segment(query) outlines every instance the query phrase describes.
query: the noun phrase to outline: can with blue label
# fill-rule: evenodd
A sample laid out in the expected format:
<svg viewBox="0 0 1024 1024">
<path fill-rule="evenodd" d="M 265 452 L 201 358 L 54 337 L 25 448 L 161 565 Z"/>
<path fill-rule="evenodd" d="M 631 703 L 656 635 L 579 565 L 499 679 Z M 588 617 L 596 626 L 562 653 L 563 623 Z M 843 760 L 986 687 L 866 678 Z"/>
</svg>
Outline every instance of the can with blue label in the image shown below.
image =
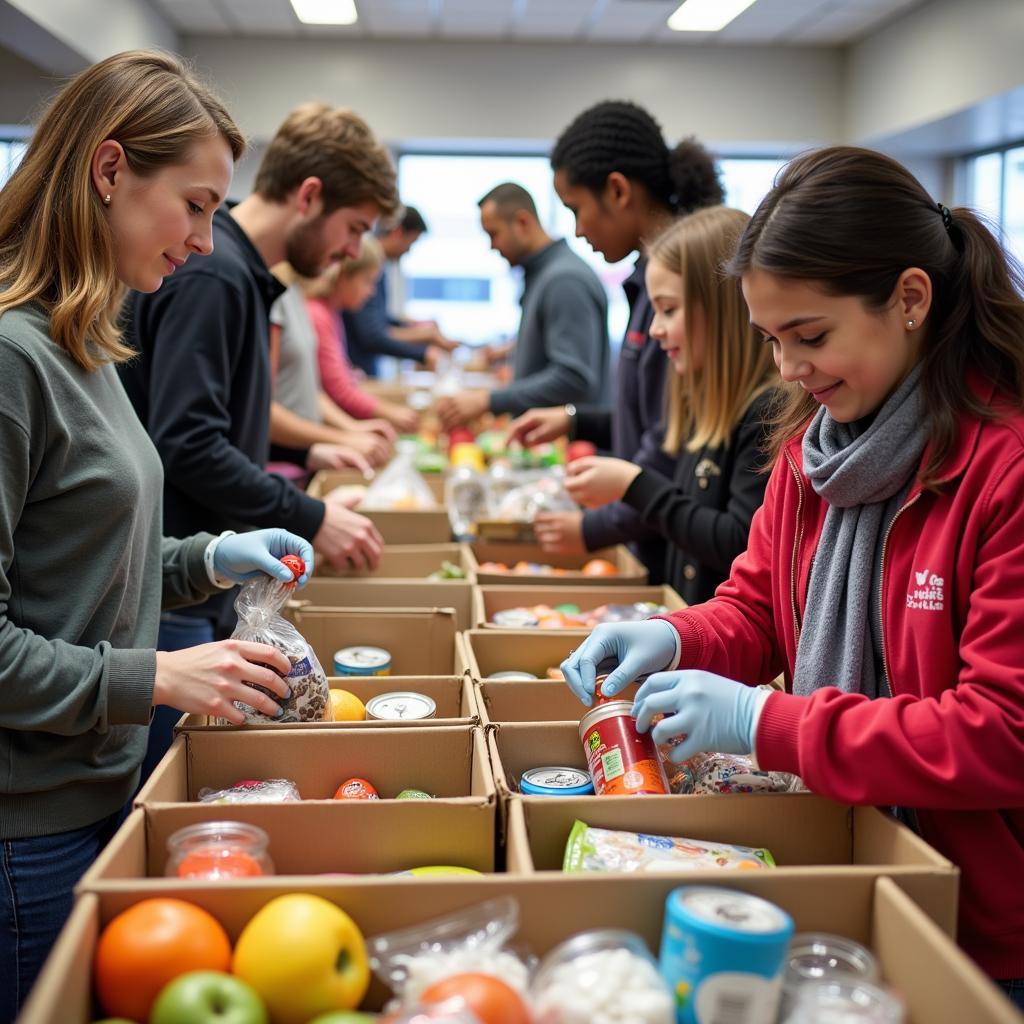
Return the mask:
<svg viewBox="0 0 1024 1024">
<path fill-rule="evenodd" d="M 520 792 L 524 795 L 553 796 L 572 796 L 593 795 L 594 791 L 593 783 L 589 773 L 576 768 L 561 766 L 549 766 L 531 769 L 523 773 L 520 780 Z"/>
<path fill-rule="evenodd" d="M 391 664 L 391 654 L 383 648 L 367 646 L 354 646 L 341 649 L 335 652 L 333 658 L 334 673 L 338 676 L 385 676 L 390 674 Z"/>
<path fill-rule="evenodd" d="M 660 970 L 676 1001 L 676 1024 L 715 1024 L 721 1020 L 736 1024 L 774 1024 L 778 1008 L 784 962 L 794 927 L 792 919 L 781 908 L 757 896 L 740 891 L 708 886 L 687 886 L 673 890 L 667 898 L 660 956 Z"/>
</svg>

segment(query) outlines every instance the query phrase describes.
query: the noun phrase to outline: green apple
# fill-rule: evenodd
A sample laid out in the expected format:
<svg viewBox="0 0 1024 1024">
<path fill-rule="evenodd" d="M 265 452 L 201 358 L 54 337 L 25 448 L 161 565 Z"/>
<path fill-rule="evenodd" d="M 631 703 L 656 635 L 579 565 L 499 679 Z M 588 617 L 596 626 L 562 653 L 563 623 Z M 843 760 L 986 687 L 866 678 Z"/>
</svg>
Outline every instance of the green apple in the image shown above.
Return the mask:
<svg viewBox="0 0 1024 1024">
<path fill-rule="evenodd" d="M 245 982 L 226 973 L 215 971 L 191 971 L 176 978 L 164 987 L 153 1004 L 149 1024 L 269 1024 L 269 1017 L 261 999 L 252 987 Z"/>
</svg>

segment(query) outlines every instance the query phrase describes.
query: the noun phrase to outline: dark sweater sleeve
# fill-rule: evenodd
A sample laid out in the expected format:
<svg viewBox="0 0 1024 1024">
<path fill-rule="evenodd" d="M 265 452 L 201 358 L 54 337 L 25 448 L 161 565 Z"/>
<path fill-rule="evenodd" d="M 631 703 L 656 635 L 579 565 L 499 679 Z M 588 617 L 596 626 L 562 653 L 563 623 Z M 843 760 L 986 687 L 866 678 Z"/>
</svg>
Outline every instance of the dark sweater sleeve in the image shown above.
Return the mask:
<svg viewBox="0 0 1024 1024">
<path fill-rule="evenodd" d="M 570 424 L 569 441 L 583 440 L 592 442 L 598 449 L 609 451 L 613 448 L 612 431 L 612 410 L 606 406 L 585 405 L 578 406 L 576 416 Z"/>
<path fill-rule="evenodd" d="M 261 527 L 283 527 L 311 539 L 318 531 L 325 512 L 323 503 L 305 495 L 282 477 L 268 473 L 231 442 L 229 401 L 234 365 L 247 358 L 244 302 L 234 286 L 216 275 L 190 275 L 186 294 L 176 292 L 186 284 L 168 282 L 138 310 L 150 339 L 151 362 L 147 429 L 163 461 L 167 481 L 197 502 L 217 512 L 219 520 Z"/>
<path fill-rule="evenodd" d="M 558 288 L 547 286 L 541 298 L 540 315 L 544 333 L 543 339 L 545 368 L 490 394 L 490 411 L 495 414 L 509 413 L 518 415 L 532 408 L 547 407 L 573 402 L 596 392 L 601 364 L 599 346 L 606 343 L 601 311 L 592 294 L 582 280 L 566 277 L 558 281 Z"/>
<path fill-rule="evenodd" d="M 399 341 L 391 336 L 389 323 L 386 314 L 382 314 L 376 305 L 368 304 L 362 310 L 343 314 L 347 337 L 362 353 L 374 356 L 386 356 L 423 362 L 428 344 Z"/>
<path fill-rule="evenodd" d="M 724 510 L 709 507 L 698 499 L 696 476 L 690 475 L 684 487 L 651 468 L 646 468 L 633 480 L 622 501 L 639 513 L 645 522 L 655 527 L 672 544 L 688 553 L 702 564 L 727 574 L 734 559 L 746 549 L 752 517 L 763 502 L 768 476 L 759 470 L 764 460 L 764 432 L 759 403 L 755 403 L 738 427 L 733 443 L 732 471 L 728 481 L 728 499 Z"/>
</svg>

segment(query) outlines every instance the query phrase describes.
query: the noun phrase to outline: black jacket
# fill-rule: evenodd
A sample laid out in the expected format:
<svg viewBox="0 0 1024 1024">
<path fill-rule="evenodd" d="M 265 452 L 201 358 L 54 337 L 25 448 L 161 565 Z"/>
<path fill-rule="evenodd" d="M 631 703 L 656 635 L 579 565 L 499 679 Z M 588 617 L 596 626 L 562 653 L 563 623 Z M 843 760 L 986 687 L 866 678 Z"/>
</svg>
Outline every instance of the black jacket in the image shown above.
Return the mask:
<svg viewBox="0 0 1024 1024">
<path fill-rule="evenodd" d="M 630 486 L 622 500 L 669 541 L 664 568 L 665 582 L 674 587 L 689 605 L 703 602 L 712 597 L 717 586 L 727 578 L 733 559 L 746 549 L 752 517 L 762 503 L 769 474 L 759 471 L 766 463 L 764 422 L 774 392 L 768 392 L 758 397 L 749 407 L 726 445 L 691 452 L 682 447 L 671 479 L 647 468 L 641 472 Z"/>
</svg>

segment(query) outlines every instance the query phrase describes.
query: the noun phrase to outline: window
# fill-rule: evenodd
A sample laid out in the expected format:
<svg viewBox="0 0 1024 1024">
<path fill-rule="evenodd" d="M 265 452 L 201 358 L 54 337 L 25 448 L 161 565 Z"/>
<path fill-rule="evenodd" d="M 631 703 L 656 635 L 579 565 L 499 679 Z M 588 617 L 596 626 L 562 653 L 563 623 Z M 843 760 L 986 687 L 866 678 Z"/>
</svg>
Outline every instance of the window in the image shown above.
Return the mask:
<svg viewBox="0 0 1024 1024">
<path fill-rule="evenodd" d="M 554 191 L 547 155 L 478 155 L 406 153 L 398 161 L 399 190 L 404 201 L 418 208 L 428 223 L 428 232 L 400 262 L 404 287 L 393 288 L 394 294 L 403 296 L 405 313 L 415 319 L 436 320 L 447 335 L 475 345 L 502 341 L 514 335 L 520 316 L 521 271 L 511 270 L 502 258 L 492 251 L 479 223 L 478 199 L 497 183 L 508 180 L 518 182 L 533 195 L 542 225 L 554 237 L 562 237 L 594 269 L 607 291 L 609 303 L 609 332 L 614 346 L 624 334 L 629 310 L 620 285 L 632 270 L 632 258 L 610 265 L 583 240 L 576 238 L 573 215 L 562 205 Z M 727 203 L 752 212 L 773 181 L 784 160 L 727 158 L 719 160 Z"/>
<path fill-rule="evenodd" d="M 1024 145 L 975 155 L 963 159 L 957 169 L 957 201 L 975 210 L 989 220 L 993 227 L 997 229 L 1001 242 L 1018 261 L 1024 262 Z"/>
<path fill-rule="evenodd" d="M 0 189 L 4 186 L 19 164 L 27 148 L 27 142 L 16 140 L 0 138 Z"/>
</svg>

